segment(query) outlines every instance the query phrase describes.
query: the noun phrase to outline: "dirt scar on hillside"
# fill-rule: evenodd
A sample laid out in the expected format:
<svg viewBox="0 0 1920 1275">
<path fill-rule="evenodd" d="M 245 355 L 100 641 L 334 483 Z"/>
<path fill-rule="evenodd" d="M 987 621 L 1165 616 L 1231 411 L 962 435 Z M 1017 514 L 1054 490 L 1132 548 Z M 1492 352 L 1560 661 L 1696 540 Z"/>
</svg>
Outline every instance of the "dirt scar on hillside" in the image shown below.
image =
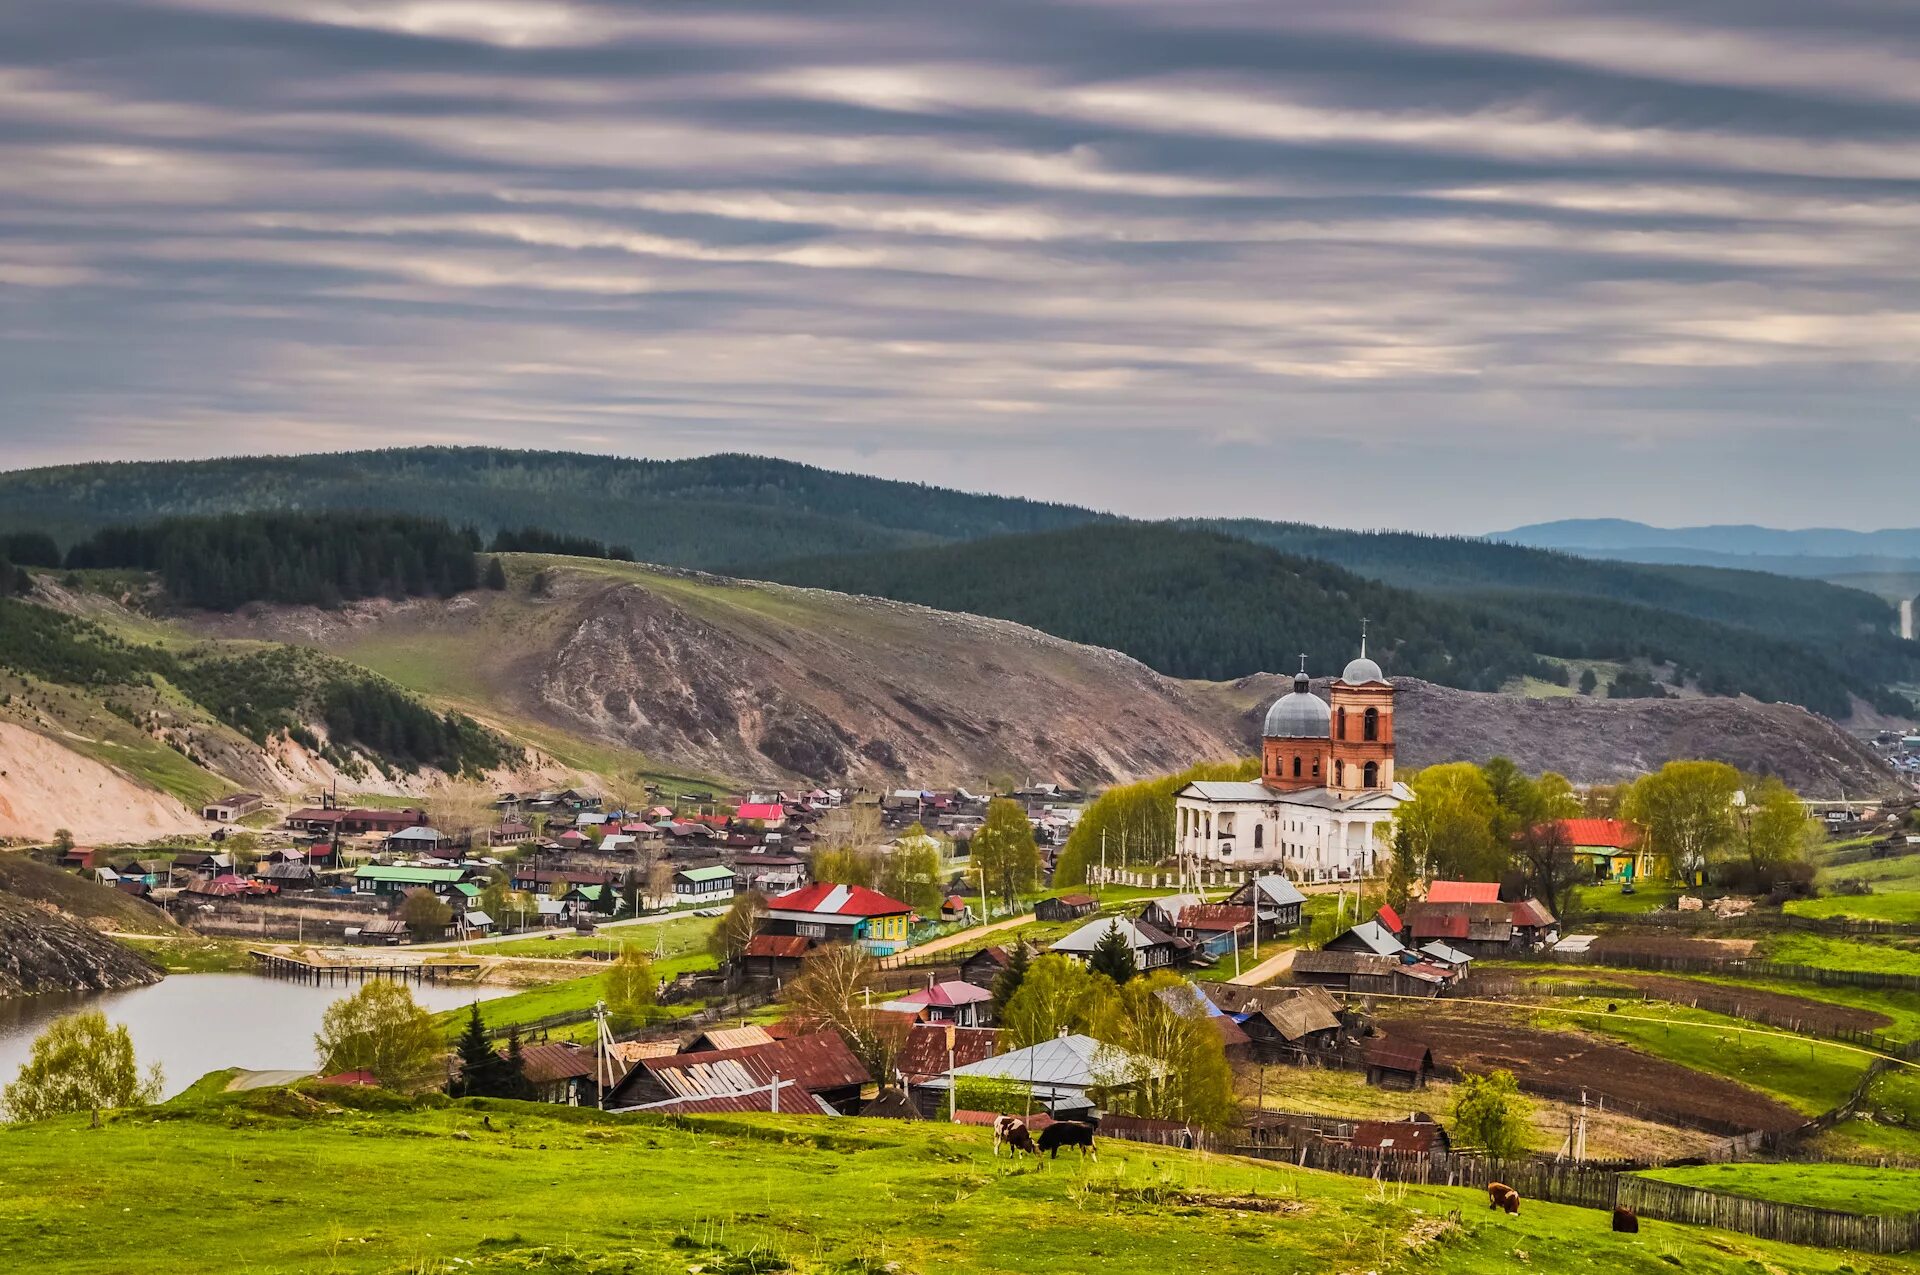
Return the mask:
<svg viewBox="0 0 1920 1275">
<path fill-rule="evenodd" d="M 208 825 L 177 799 L 139 784 L 106 765 L 14 723 L 0 722 L 0 809 L 0 837 L 48 839 L 57 828 L 67 828 L 80 843 L 150 840 L 173 834 L 203 832 Z"/>
</svg>

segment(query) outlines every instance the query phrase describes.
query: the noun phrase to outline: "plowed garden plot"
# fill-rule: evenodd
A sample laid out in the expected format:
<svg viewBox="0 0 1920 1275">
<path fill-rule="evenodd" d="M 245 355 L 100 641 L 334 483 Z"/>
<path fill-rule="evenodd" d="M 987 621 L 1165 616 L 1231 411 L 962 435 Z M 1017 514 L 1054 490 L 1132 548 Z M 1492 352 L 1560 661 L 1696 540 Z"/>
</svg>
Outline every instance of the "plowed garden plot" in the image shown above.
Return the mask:
<svg viewBox="0 0 1920 1275">
<path fill-rule="evenodd" d="M 1753 1130 L 1788 1131 L 1806 1123 L 1805 1114 L 1734 1082 L 1706 1074 L 1620 1046 L 1577 1034 L 1425 1010 L 1419 1018 L 1395 1018 L 1381 1024 L 1391 1036 L 1419 1041 L 1431 1049 L 1437 1066 L 1450 1071 L 1482 1072 L 1498 1068 L 1512 1072 L 1525 1089 L 1576 1101 L 1582 1092 L 1644 1116 L 1731 1134 Z"/>
<path fill-rule="evenodd" d="M 1589 950 L 1595 958 L 1602 961 L 1611 956 L 1642 956 L 1735 961 L 1749 958 L 1756 944 L 1754 939 L 1713 939 L 1654 934 L 1608 933 L 1596 937 Z"/>
</svg>

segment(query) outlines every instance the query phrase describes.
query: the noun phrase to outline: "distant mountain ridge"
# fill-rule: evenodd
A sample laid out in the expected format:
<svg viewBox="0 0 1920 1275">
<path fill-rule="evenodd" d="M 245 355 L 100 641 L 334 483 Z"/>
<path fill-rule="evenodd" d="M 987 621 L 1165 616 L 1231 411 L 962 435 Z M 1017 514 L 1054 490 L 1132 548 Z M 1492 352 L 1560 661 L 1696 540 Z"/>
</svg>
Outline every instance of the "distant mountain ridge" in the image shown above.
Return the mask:
<svg viewBox="0 0 1920 1275">
<path fill-rule="evenodd" d="M 1920 570 L 1920 527 L 1861 531 L 1838 528 L 1783 529 L 1747 524 L 1708 525 L 1667 528 L 1624 519 L 1572 519 L 1536 523 L 1486 535 L 1488 541 L 1636 562 L 1749 568 L 1795 575 L 1826 576 L 1874 572 Z"/>
</svg>

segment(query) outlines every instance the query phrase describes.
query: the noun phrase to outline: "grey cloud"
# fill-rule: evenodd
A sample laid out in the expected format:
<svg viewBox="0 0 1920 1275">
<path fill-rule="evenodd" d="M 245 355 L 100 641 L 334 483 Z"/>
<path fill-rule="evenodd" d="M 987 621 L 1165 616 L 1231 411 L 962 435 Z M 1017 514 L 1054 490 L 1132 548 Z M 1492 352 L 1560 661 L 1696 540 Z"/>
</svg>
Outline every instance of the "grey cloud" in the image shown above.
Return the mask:
<svg viewBox="0 0 1920 1275">
<path fill-rule="evenodd" d="M 1299 508 L 1270 503 L 1283 470 L 1364 462 L 1371 521 L 1463 530 L 1560 514 L 1880 522 L 1920 456 L 1911 398 L 1920 248 L 1920 96 L 1898 71 L 1920 41 L 1920 19 L 1893 6 L 1487 0 L 1460 7 L 1373 0 L 1330 6 L 1240 2 L 640 4 L 531 0 L 320 0 L 296 10 L 269 0 L 19 1 L 0 11 L 0 443 L 6 463 L 466 440 L 673 456 L 735 448 L 1154 514 L 1223 513 L 1353 522 L 1352 492 L 1329 480 Z"/>
</svg>

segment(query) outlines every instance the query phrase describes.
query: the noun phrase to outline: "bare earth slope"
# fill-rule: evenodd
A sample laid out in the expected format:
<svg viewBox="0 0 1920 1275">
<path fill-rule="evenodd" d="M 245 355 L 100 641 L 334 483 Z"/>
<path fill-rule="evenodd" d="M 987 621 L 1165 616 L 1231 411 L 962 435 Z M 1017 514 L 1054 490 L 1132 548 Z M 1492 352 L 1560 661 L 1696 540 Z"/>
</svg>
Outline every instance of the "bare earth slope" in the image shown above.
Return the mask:
<svg viewBox="0 0 1920 1275">
<path fill-rule="evenodd" d="M 961 783 L 1005 776 L 1095 784 L 1159 773 L 1240 752 L 1234 723 L 1183 685 L 1117 653 L 1070 643 L 1012 623 L 887 601 L 626 564 L 516 558 L 509 592 L 468 594 L 451 602 L 369 603 L 336 612 L 264 607 L 203 621 L 204 632 L 317 644 L 489 719 L 521 718 L 640 750 L 660 763 L 752 780 L 804 777 Z"/>
<path fill-rule="evenodd" d="M 1409 769 L 1455 760 L 1483 761 L 1504 754 L 1530 773 L 1554 769 L 1580 784 L 1626 780 L 1675 759 L 1707 758 L 1725 761 L 1751 773 L 1776 775 L 1808 797 L 1890 795 L 1905 787 L 1871 748 L 1830 721 L 1796 706 L 1723 698 L 1612 700 L 1570 697 L 1537 699 L 1457 690 L 1411 679 L 1395 679 L 1398 762 Z M 1245 740 L 1256 736 L 1263 707 L 1286 689 L 1286 679 L 1263 674 L 1232 684 Z"/>
<path fill-rule="evenodd" d="M 750 780 L 806 777 L 944 783 L 1031 777 L 1098 785 L 1253 751 L 1263 707 L 1287 687 L 1268 674 L 1221 686 L 1170 680 L 1119 654 L 1050 637 L 1017 624 L 875 599 L 628 564 L 514 556 L 507 593 L 474 593 L 446 602 L 367 603 L 338 612 L 265 607 L 197 622 L 219 636 L 268 638 L 325 647 L 512 730 L 517 720 L 636 748 L 658 763 Z M 1871 753 L 1831 723 L 1798 709 L 1730 700 L 1643 701 L 1527 700 L 1402 681 L 1399 725 L 1403 763 L 1411 766 L 1504 753 L 1531 770 L 1553 767 L 1582 782 L 1624 778 L 1674 757 L 1716 757 L 1781 776 L 1806 791 L 1864 793 L 1898 785 Z"/>
<path fill-rule="evenodd" d="M 140 784 L 117 769 L 16 724 L 0 720 L 0 838 L 45 838 L 63 826 L 80 842 L 140 840 L 202 831 L 208 826 L 176 798 Z"/>
</svg>

